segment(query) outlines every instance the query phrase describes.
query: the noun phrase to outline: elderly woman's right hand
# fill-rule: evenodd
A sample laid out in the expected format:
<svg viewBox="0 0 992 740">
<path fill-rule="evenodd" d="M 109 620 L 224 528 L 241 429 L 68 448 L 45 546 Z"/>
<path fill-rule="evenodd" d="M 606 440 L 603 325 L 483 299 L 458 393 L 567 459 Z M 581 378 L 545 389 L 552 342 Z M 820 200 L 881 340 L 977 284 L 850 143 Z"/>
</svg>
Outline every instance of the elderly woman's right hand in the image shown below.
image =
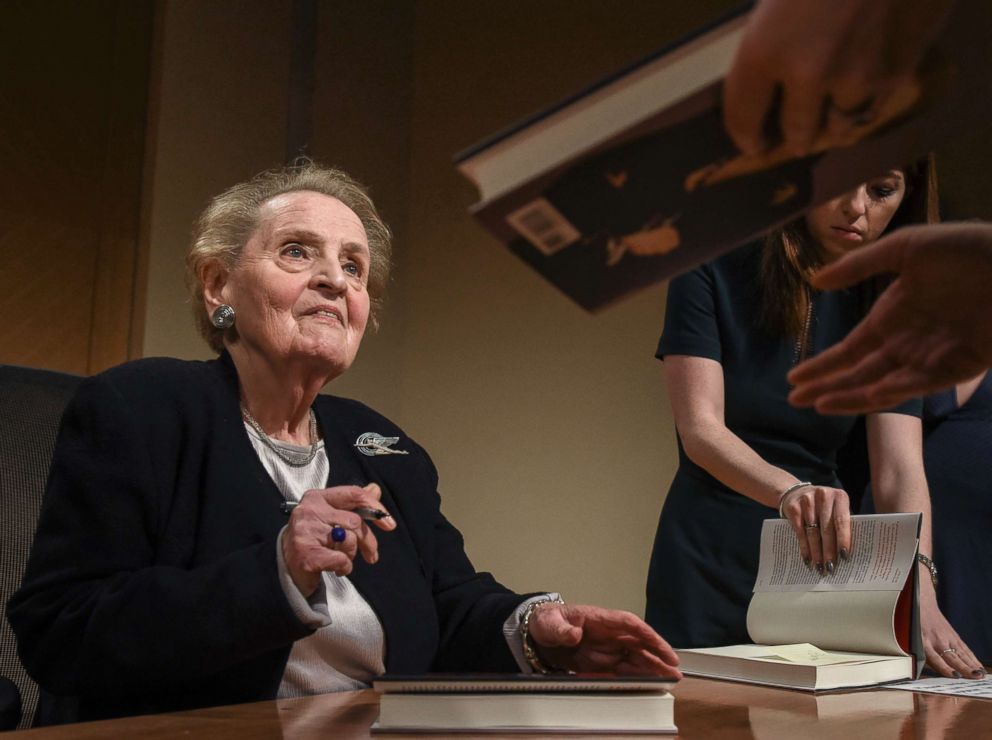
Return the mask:
<svg viewBox="0 0 992 740">
<path fill-rule="evenodd" d="M 364 487 L 342 486 L 307 491 L 293 511 L 282 537 L 282 553 L 286 566 L 295 585 L 306 598 L 318 588 L 322 572 L 331 571 L 339 575 L 348 575 L 353 569 L 352 561 L 359 551 L 368 564 L 378 561 L 378 549 L 376 537 L 364 519 L 352 510 L 361 507 L 384 510 L 380 503 L 381 491 L 374 482 Z M 374 522 L 377 527 L 385 531 L 393 530 L 398 525 L 391 515 Z M 345 535 L 343 541 L 334 541 L 331 532 L 336 527 L 343 528 Z"/>
<path fill-rule="evenodd" d="M 849 498 L 845 491 L 836 488 L 812 485 L 805 485 L 787 493 L 780 501 L 780 512 L 790 523 L 798 539 L 802 558 L 808 565 L 817 569 L 822 575 L 833 572 L 838 556 L 847 559 L 851 549 L 851 527 Z"/>
</svg>

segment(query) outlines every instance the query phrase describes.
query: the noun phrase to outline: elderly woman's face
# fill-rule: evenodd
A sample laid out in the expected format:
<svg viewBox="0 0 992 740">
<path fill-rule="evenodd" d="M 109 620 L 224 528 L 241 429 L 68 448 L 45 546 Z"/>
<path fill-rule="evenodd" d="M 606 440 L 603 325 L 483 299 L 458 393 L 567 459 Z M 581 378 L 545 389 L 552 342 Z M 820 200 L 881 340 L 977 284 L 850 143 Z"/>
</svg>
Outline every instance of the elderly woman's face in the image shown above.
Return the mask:
<svg viewBox="0 0 992 740">
<path fill-rule="evenodd" d="M 370 301 L 366 286 L 370 264 L 370 252 L 365 230 L 357 215 L 337 199 L 319 193 L 304 191 L 276 196 L 261 207 L 258 227 L 243 248 L 237 265 L 229 274 L 221 292 L 222 300 L 235 308 L 238 339 L 246 348 L 272 360 L 310 360 L 338 375 L 352 364 L 364 333 L 369 315 Z"/>
</svg>

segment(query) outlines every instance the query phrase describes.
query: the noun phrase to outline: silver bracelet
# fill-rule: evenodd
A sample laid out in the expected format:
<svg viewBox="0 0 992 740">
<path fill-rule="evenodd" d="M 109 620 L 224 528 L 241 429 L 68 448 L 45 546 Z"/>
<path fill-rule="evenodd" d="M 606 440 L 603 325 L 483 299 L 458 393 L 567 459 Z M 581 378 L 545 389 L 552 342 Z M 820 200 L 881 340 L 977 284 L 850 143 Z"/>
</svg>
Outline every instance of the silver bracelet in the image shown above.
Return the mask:
<svg viewBox="0 0 992 740">
<path fill-rule="evenodd" d="M 525 658 L 532 669 L 539 674 L 566 673 L 567 671 L 544 663 L 538 655 L 529 634 L 529 620 L 538 607 L 547 604 L 559 604 L 564 605 L 564 601 L 560 598 L 546 598 L 529 603 L 521 617 L 520 628 L 522 650 Z"/>
<path fill-rule="evenodd" d="M 918 553 L 917 558 L 918 562 L 928 569 L 933 586 L 936 587 L 938 582 L 938 571 L 937 567 L 931 558 L 922 553 Z"/>
<path fill-rule="evenodd" d="M 785 518 L 782 509 L 785 497 L 789 494 L 801 488 L 815 485 L 811 482 L 807 481 L 800 481 L 789 486 L 779 495 L 778 512 L 780 518 Z"/>
</svg>

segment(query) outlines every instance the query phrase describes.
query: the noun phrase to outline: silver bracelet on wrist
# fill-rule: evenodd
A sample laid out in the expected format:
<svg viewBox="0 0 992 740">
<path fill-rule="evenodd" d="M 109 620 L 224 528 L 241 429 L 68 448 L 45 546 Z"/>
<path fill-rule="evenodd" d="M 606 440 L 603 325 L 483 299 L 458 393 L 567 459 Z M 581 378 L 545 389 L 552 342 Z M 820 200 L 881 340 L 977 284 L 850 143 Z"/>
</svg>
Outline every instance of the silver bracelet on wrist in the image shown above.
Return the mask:
<svg viewBox="0 0 992 740">
<path fill-rule="evenodd" d="M 929 572 L 933 586 L 936 587 L 938 583 L 938 571 L 937 567 L 931 558 L 922 553 L 917 553 L 917 561 L 922 564 Z"/>
<path fill-rule="evenodd" d="M 537 673 L 546 675 L 553 673 L 568 673 L 566 670 L 545 664 L 538 655 L 529 634 L 529 620 L 538 607 L 548 604 L 559 604 L 564 605 L 564 601 L 560 598 L 546 598 L 529 603 L 521 617 L 520 628 L 522 651 L 529 666 Z"/>
<path fill-rule="evenodd" d="M 815 485 L 811 482 L 807 481 L 800 481 L 787 487 L 784 491 L 780 493 L 778 503 L 778 512 L 780 518 L 785 518 L 783 514 L 782 507 L 785 497 L 789 494 L 801 488 Z"/>
</svg>

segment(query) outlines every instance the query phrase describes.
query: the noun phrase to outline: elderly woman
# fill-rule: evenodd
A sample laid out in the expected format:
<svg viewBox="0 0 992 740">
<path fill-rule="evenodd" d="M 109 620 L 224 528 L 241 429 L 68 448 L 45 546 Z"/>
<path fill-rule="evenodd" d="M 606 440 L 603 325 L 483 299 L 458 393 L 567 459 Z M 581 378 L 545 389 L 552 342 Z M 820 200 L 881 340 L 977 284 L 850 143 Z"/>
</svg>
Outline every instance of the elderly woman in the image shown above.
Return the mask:
<svg viewBox="0 0 992 740">
<path fill-rule="evenodd" d="M 361 688 L 382 672 L 576 670 L 678 676 L 676 655 L 654 631 L 632 614 L 561 603 L 555 595 L 519 596 L 473 568 L 463 549 L 461 534 L 441 514 L 436 472 L 427 454 L 399 428 L 361 403 L 318 393 L 351 366 L 386 284 L 391 235 L 363 188 L 344 173 L 309 164 L 265 173 L 218 196 L 201 216 L 187 262 L 200 332 L 220 357 L 205 363 L 153 358 L 129 363 L 86 380 L 66 411 L 53 462 L 49 485 L 25 581 L 8 608 L 25 666 L 41 686 L 78 709 L 56 713 L 63 719 L 89 719 Z"/>
</svg>

